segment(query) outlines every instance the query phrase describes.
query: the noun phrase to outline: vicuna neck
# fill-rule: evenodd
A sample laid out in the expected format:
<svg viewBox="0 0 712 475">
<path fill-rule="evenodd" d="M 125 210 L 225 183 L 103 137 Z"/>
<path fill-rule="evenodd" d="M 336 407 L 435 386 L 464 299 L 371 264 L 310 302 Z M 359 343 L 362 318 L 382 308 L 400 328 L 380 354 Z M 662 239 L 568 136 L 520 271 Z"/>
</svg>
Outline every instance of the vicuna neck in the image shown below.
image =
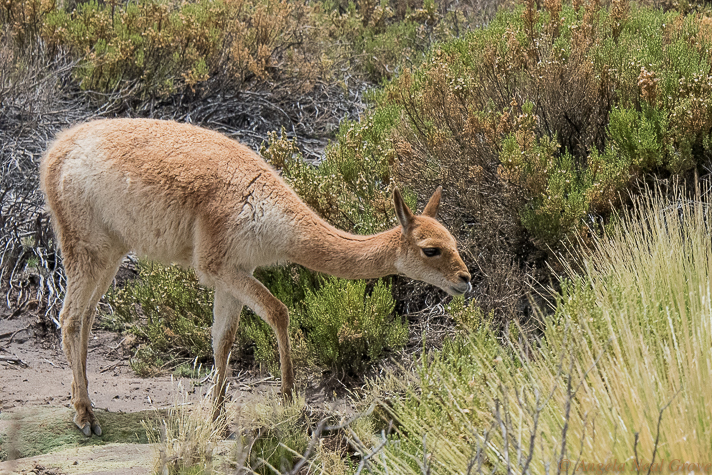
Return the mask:
<svg viewBox="0 0 712 475">
<path fill-rule="evenodd" d="M 397 273 L 395 266 L 398 249 L 403 238 L 400 227 L 374 235 L 368 236 L 353 235 L 337 229 L 314 216 L 310 219 L 304 220 L 299 228 L 295 230 L 294 248 L 288 250 L 289 260 L 313 270 L 343 278 L 354 279 L 375 278 Z"/>
</svg>

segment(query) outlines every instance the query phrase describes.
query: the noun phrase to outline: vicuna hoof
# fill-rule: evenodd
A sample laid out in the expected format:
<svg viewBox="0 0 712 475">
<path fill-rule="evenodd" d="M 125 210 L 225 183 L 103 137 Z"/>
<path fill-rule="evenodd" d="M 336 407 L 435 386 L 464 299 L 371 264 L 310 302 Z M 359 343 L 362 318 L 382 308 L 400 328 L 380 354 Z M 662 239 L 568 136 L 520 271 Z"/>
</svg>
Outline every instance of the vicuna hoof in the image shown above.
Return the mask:
<svg viewBox="0 0 712 475">
<path fill-rule="evenodd" d="M 91 425 L 87 422 L 80 424 L 78 420 L 77 421 L 77 417 L 75 414 L 74 421 L 75 425 L 79 428 L 86 437 L 90 437 L 92 433 L 92 429 Z"/>
</svg>

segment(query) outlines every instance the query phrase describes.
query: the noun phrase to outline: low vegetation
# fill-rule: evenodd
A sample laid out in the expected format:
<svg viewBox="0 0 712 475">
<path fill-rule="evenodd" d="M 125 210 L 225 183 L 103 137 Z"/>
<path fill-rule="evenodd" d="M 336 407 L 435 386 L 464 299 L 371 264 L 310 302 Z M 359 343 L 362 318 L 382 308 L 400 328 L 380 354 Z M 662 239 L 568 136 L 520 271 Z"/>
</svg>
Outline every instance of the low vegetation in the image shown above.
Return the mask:
<svg viewBox="0 0 712 475">
<path fill-rule="evenodd" d="M 327 140 L 333 137 L 343 118 L 355 119 L 363 109 L 364 90 L 395 75 L 403 63 L 418 64 L 432 41 L 451 37 L 493 13 L 497 2 L 470 0 L 453 5 L 411 0 L 342 2 L 327 0 L 303 3 L 286 0 L 154 0 L 127 1 L 65 0 L 6 1 L 0 7 L 0 118 L 2 122 L 0 156 L 0 280 L 8 305 L 19 308 L 37 301 L 49 320 L 56 318 L 65 284 L 61 265 L 37 185 L 38 161 L 48 142 L 67 125 L 99 117 L 148 117 L 186 121 L 220 130 L 256 148 L 268 139 L 267 134 L 283 127 L 290 138 L 300 135 L 300 151 L 310 159 L 318 159 Z"/>
<path fill-rule="evenodd" d="M 197 0 L 186 2 L 171 0 L 144 0 L 137 2 L 84 0 L 65 2 L 33 0 L 28 2 L 7 2 L 0 7 L 0 20 L 7 28 L 6 37 L 17 50 L 28 51 L 43 43 L 50 57 L 65 49 L 77 63 L 72 75 L 81 89 L 104 93 L 128 88 L 134 100 L 159 99 L 179 93 L 201 95 L 201 89 L 219 87 L 224 93 L 248 89 L 256 85 L 268 86 L 265 80 L 276 81 L 294 91 L 314 89 L 320 82 L 343 79 L 332 76 L 335 70 L 349 70 L 374 82 L 391 77 L 405 59 L 414 63 L 435 38 L 447 38 L 493 10 L 494 3 L 482 12 L 471 7 L 448 11 L 446 5 L 439 7 L 432 1 L 416 2 L 402 0 L 381 3 L 366 1 L 348 3 L 331 0 L 303 3 L 280 0 Z"/>
<path fill-rule="evenodd" d="M 54 452 L 80 446 L 102 445 L 116 443 L 136 443 L 145 444 L 150 441 L 142 424 L 155 424 L 160 417 L 165 417 L 165 411 L 147 411 L 132 413 L 98 411 L 103 425 L 109 429 L 102 438 L 87 439 L 78 431 L 72 421 L 72 412 L 69 408 L 45 406 L 11 412 L 5 411 L 0 417 L 2 428 L 0 432 L 0 461 L 11 460 Z"/>
<path fill-rule="evenodd" d="M 445 185 L 440 217 L 457 237 L 475 285 L 467 300 L 444 301 L 439 291 L 397 278 L 368 283 L 325 278 L 297 266 L 260 270 L 256 276 L 290 309 L 294 366 L 356 377 L 407 342 L 406 316 L 424 310 L 447 320 L 448 335 L 441 348 L 429 348 L 426 333 L 420 359 L 379 380 L 364 381 L 378 409 L 343 430 L 337 439 L 312 439 L 319 422 L 299 405 L 260 404 L 252 415 L 232 413 L 239 437 L 233 450 L 215 449 L 217 435 L 196 429 L 189 413 L 178 413 L 156 438 L 164 449 L 160 465 L 174 473 L 201 473 L 216 469 L 214 454 L 237 467 L 268 473 L 290 471 L 308 452 L 308 472 L 351 473 L 364 469 L 376 473 L 544 473 L 610 463 L 647 471 L 651 463 L 706 460 L 712 442 L 707 390 L 710 302 L 709 174 L 712 150 L 712 19 L 705 6 L 681 2 L 651 6 L 621 0 L 476 4 L 405 0 L 374 2 L 259 0 L 32 1 L 1 4 L 0 85 L 0 151 L 0 276 L 8 303 L 19 308 L 36 299 L 48 317 L 55 318 L 64 286 L 60 262 L 37 189 L 36 167 L 44 142 L 68 122 L 115 115 L 173 118 L 216 128 L 253 145 L 318 214 L 342 229 L 366 235 L 396 225 L 391 195 L 397 185 L 413 209 L 439 185 Z M 141 262 L 138 277 L 106 295 L 112 311 L 99 319 L 106 328 L 136 334 L 138 343 L 131 367 L 142 376 L 166 370 L 197 377 L 211 359 L 212 294 L 188 271 Z M 272 329 L 246 309 L 232 357 L 275 373 L 278 361 Z"/>
<path fill-rule="evenodd" d="M 474 272 L 475 297 L 485 313 L 494 311 L 503 323 L 526 314 L 529 284 L 538 287 L 552 277 L 546 267 L 559 265 L 552 258 L 568 240 L 587 239 L 603 230 L 613 212 L 629 205 L 629 198 L 653 181 L 694 183 L 710 160 L 712 40 L 707 14 L 657 10 L 621 1 L 604 7 L 597 2 L 565 4 L 552 0 L 539 9 L 531 2 L 501 12 L 484 28 L 473 30 L 456 39 L 437 44 L 418 67 L 406 68 L 381 90 L 372 94 L 373 105 L 358 122 L 345 122 L 318 169 L 289 165 L 298 161 L 273 159 L 274 164 L 286 163 L 285 175 L 314 208 L 340 226 L 368 233 L 393 223 L 389 195 L 394 184 L 409 189 L 411 201 L 426 198 L 438 184 L 446 184 L 441 216 L 458 237 L 467 263 Z M 272 145 L 281 154 L 284 139 L 272 136 Z"/>
<path fill-rule="evenodd" d="M 332 413 L 327 415 L 306 411 L 304 397 L 298 394 L 292 403 L 284 403 L 276 392 L 248 405 L 227 404 L 223 418 L 217 423 L 212 422 L 213 405 L 209 394 L 191 395 L 179 387 L 181 396 L 164 420 L 145 422 L 144 427 L 157 451 L 154 469 L 156 473 L 182 474 L 243 473 L 271 474 L 288 473 L 321 473 L 326 474 L 347 473 L 349 463 L 342 458 L 349 453 L 345 437 L 346 432 L 369 441 L 371 425 L 362 423 L 364 418 L 343 422 L 344 414 Z M 229 428 L 232 433 L 230 440 L 224 440 L 221 433 Z"/>
<path fill-rule="evenodd" d="M 287 305 L 290 311 L 290 334 L 295 360 L 301 370 L 308 369 L 313 365 L 346 375 L 359 377 L 370 364 L 378 361 L 386 352 L 400 349 L 407 341 L 407 328 L 401 317 L 394 313 L 395 303 L 389 285 L 382 281 L 368 287 L 366 282 L 321 277 L 297 266 L 261 270 L 258 275 L 271 291 Z M 137 277 L 119 288 L 111 289 L 105 299 L 113 311 L 100 317 L 100 324 L 106 328 L 127 332 L 137 336 L 138 346 L 131 360 L 131 367 L 140 375 L 147 376 L 163 371 L 178 370 L 180 375 L 198 373 L 197 364 L 208 365 L 212 359 L 211 335 L 213 292 L 199 285 L 194 273 L 175 266 L 166 267 L 153 263 L 139 262 Z M 278 375 L 279 359 L 273 329 L 248 309 L 244 309 L 232 359 L 239 361 L 253 358 L 256 364 Z"/>
<path fill-rule="evenodd" d="M 424 358 L 414 381 L 401 387 L 406 396 L 389 401 L 388 412 L 397 422 L 394 436 L 377 459 L 378 473 L 497 473 L 511 470 L 517 473 L 549 473 L 561 465 L 564 471 L 615 463 L 626 471 L 643 470 L 664 461 L 663 472 L 674 459 L 681 463 L 708 459 L 712 432 L 712 420 L 704 402 L 709 398 L 706 380 L 711 369 L 707 351 L 712 340 L 710 300 L 710 257 L 712 253 L 709 200 L 697 202 L 683 200 L 667 201 L 657 197 L 636 199 L 634 211 L 626 214 L 604 239 L 593 238 L 591 253 L 582 256 L 584 273 L 580 274 L 571 269 L 553 315 L 542 316 L 543 333 L 539 341 L 512 341 L 503 347 L 486 322 L 477 330 L 452 341 L 441 351 Z"/>
<path fill-rule="evenodd" d="M 603 238 L 592 238 L 590 249 L 580 257 L 584 273 L 571 269 L 551 315 L 541 315 L 542 336 L 536 341 L 525 340 L 512 331 L 505 344 L 476 306 L 457 301 L 447 309 L 468 324 L 441 350 L 426 352 L 413 372 L 403 371 L 396 377 L 390 373 L 368 383 L 368 394 L 379 410 L 366 412 L 361 418 L 341 426 L 341 436 L 353 449 L 347 450 L 323 433 L 299 406 L 259 405 L 231 417 L 240 418 L 243 436 L 228 459 L 263 473 L 289 472 L 306 452 L 309 473 L 355 473 L 360 466 L 372 473 L 549 473 L 555 470 L 595 470 L 615 466 L 611 471 L 643 471 L 660 466 L 662 470 L 708 457 L 712 424 L 707 406 L 707 375 L 711 371 L 706 352 L 712 342 L 710 327 L 710 256 L 712 252 L 709 200 L 691 201 L 680 198 L 671 201 L 656 192 L 653 197 L 635 199 L 633 211 L 624 214 Z M 317 451 L 307 435 L 309 428 L 323 438 Z"/>
</svg>

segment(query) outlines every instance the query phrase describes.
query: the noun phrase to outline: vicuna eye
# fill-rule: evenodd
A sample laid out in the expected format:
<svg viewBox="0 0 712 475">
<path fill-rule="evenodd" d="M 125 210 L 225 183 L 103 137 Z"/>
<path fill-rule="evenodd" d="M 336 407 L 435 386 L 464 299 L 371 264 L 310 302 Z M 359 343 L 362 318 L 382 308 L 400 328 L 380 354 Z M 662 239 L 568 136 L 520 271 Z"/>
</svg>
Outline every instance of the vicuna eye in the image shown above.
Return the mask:
<svg viewBox="0 0 712 475">
<path fill-rule="evenodd" d="M 438 256 L 441 254 L 441 250 L 438 248 L 422 248 L 423 253 L 428 257 L 433 257 Z"/>
</svg>

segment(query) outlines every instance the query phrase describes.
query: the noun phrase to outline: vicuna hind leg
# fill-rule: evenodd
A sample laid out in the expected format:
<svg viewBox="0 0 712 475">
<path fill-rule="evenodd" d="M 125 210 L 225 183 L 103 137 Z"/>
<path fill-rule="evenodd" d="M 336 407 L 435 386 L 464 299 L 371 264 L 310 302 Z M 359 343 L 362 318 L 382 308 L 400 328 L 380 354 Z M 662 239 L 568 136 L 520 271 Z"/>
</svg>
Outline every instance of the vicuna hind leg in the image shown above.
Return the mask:
<svg viewBox="0 0 712 475">
<path fill-rule="evenodd" d="M 88 392 L 88 382 L 86 374 L 86 368 L 88 341 L 97 303 L 106 291 L 118 268 L 123 252 L 103 250 L 101 257 L 94 251 L 75 247 L 63 248 L 65 270 L 67 275 L 68 287 L 60 317 L 62 332 L 62 344 L 67 358 L 71 365 L 73 373 L 72 392 L 72 402 L 76 411 L 74 422 L 87 437 L 93 432 L 99 436 L 102 432 L 100 426 L 93 413 Z"/>
<path fill-rule="evenodd" d="M 217 420 L 221 414 L 223 409 L 226 387 L 226 378 L 230 352 L 238 327 L 243 304 L 238 300 L 226 289 L 222 285 L 218 285 L 215 290 L 214 309 L 214 320 L 212 328 L 212 341 L 217 378 L 214 390 L 214 407 L 213 420 Z"/>
</svg>

